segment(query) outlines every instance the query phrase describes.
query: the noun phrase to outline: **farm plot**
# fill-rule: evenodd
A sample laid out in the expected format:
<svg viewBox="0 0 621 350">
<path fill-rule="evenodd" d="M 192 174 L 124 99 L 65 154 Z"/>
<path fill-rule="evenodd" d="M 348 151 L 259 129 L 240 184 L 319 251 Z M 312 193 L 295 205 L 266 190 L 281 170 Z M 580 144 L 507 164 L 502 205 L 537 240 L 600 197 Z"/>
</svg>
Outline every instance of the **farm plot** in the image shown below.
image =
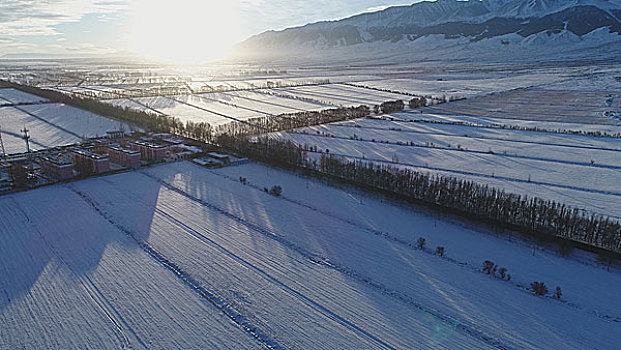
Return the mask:
<svg viewBox="0 0 621 350">
<path fill-rule="evenodd" d="M 515 131 L 503 132 L 486 131 L 481 132 L 475 128 L 474 132 L 469 132 L 472 128 L 461 126 L 446 127 L 435 124 L 413 123 L 404 123 L 374 120 L 367 120 L 317 126 L 291 133 L 305 133 L 314 137 L 325 137 L 364 142 L 378 142 L 420 148 L 441 150 L 449 152 L 463 152 L 467 153 L 497 155 L 504 157 L 522 159 L 544 160 L 561 164 L 572 164 L 590 167 L 601 167 L 621 170 L 621 145 L 615 138 L 604 138 L 593 140 L 593 138 L 579 135 L 568 135 L 550 139 L 540 133 L 523 137 L 526 132 Z"/>
<path fill-rule="evenodd" d="M 26 152 L 25 142 L 20 138 L 23 134 L 21 131 L 25 126 L 30 130 L 31 140 L 30 139 L 31 149 L 36 150 L 56 146 L 71 144 L 79 141 L 80 137 L 76 134 L 69 133 L 51 124 L 45 122 L 32 116 L 21 110 L 11 107 L 0 108 L 2 132 L 5 147 L 8 154 Z"/>
<path fill-rule="evenodd" d="M 91 349 L 131 348 L 136 349 L 161 348 L 261 348 L 261 343 L 190 287 L 143 246 L 96 210 L 70 187 L 54 186 L 0 198 L 0 268 L 2 275 L 0 282 L 0 324 L 0 348 L 7 349 L 25 348 Z M 157 196 L 157 191 L 146 195 Z"/>
<path fill-rule="evenodd" d="M 116 106 L 124 107 L 177 117 L 183 121 L 206 122 L 215 125 L 223 124 L 238 120 L 245 120 L 258 117 L 325 109 L 333 106 L 315 102 L 283 97 L 273 94 L 266 90 L 265 92 L 243 91 L 220 93 L 208 93 L 167 97 L 154 97 L 127 99 L 101 100 L 105 102 Z"/>
<path fill-rule="evenodd" d="M 177 117 L 183 122 L 189 121 L 196 122 L 206 122 L 213 125 L 224 124 L 233 120 L 202 109 L 197 108 L 174 98 L 159 96 L 157 97 L 136 98 L 135 101 L 146 106 L 149 110 L 153 110 L 172 117 Z"/>
<path fill-rule="evenodd" d="M 14 104 L 33 103 L 37 103 L 49 101 L 47 99 L 18 90 L 11 88 L 4 88 L 0 90 L 0 105 L 5 104 Z"/>
<path fill-rule="evenodd" d="M 280 114 L 327 109 L 334 106 L 312 101 L 306 101 L 293 98 L 282 97 L 277 93 L 273 93 L 268 89 L 254 91 L 241 91 L 221 93 L 214 93 L 197 95 L 216 99 L 220 101 L 233 104 L 242 108 L 246 108 L 259 111 L 263 113 L 276 115 Z"/>
<path fill-rule="evenodd" d="M 621 218 L 621 193 L 617 184 L 621 182 L 621 160 L 618 139 L 542 133 L 500 129 L 486 129 L 456 125 L 409 123 L 367 119 L 353 122 L 332 124 L 277 134 L 273 137 L 291 140 L 300 146 L 309 146 L 318 151 L 308 153 L 315 158 L 326 152 L 347 158 L 411 168 L 420 171 L 467 179 L 496 186 L 512 192 L 551 199 L 597 213 Z M 611 203 L 607 207 L 601 203 Z"/>
<path fill-rule="evenodd" d="M 377 80 L 361 81 L 356 81 L 356 85 L 366 86 L 370 87 L 411 93 L 424 96 L 430 96 L 438 98 L 445 97 L 468 98 L 521 88 L 544 85 L 561 81 L 565 81 L 569 78 L 553 74 L 547 74 L 543 73 L 535 74 L 523 74 L 507 76 L 499 72 L 495 74 L 460 74 L 421 76 Z"/>
<path fill-rule="evenodd" d="M 607 124 L 570 122 L 559 122 L 517 119 L 488 117 L 471 115 L 457 115 L 425 113 L 422 109 L 415 111 L 407 111 L 398 113 L 394 113 L 385 117 L 387 119 L 391 119 L 403 121 L 453 123 L 472 124 L 473 126 L 488 127 L 494 127 L 498 126 L 506 128 L 557 131 L 583 132 L 602 133 L 614 135 L 621 134 L 621 122 L 617 125 L 608 123 Z"/>
<path fill-rule="evenodd" d="M 106 136 L 106 131 L 117 130 L 121 128 L 128 130 L 130 128 L 122 122 L 101 116 L 97 114 L 73 107 L 62 104 L 47 104 L 41 105 L 24 106 L 20 107 L 23 111 L 39 118 L 50 124 L 63 129 L 67 132 L 84 137 L 89 137 Z"/>
<path fill-rule="evenodd" d="M 608 272 L 586 261 L 594 257 L 567 259 L 541 248 L 533 258 L 531 245 L 507 236 L 495 236 L 456 222 L 380 201 L 351 190 L 328 187 L 318 182 L 254 164 L 208 172 L 187 162 L 142 171 L 76 183 L 74 189 L 109 218 L 168 259 L 236 311 L 265 336 L 284 348 L 477 348 L 535 349 L 544 348 L 580 349 L 586 347 L 612 349 L 619 339 L 618 326 L 608 318 L 618 318 L 621 308 L 614 286 L 621 285 L 619 271 Z M 567 296 L 563 302 L 531 296 L 525 286 L 538 279 L 564 287 Z M 481 261 L 491 259 L 511 269 L 512 281 L 502 281 L 479 272 Z M 430 245 L 444 245 L 450 253 L 447 259 L 434 256 L 431 247 L 425 250 L 414 248 L 416 238 L 427 237 Z M 275 184 L 283 185 L 284 195 L 278 198 L 265 193 L 262 189 Z M 240 184 L 239 176 L 248 177 L 249 185 Z M 512 300 L 508 304 L 489 300 Z"/>
<path fill-rule="evenodd" d="M 224 101 L 220 102 L 220 100 L 212 97 L 211 94 L 202 94 L 200 95 L 191 95 L 175 96 L 174 99 L 202 109 L 229 116 L 236 119 L 243 120 L 264 116 L 267 115 L 260 111 L 249 108 L 242 108 L 232 103 Z"/>
<path fill-rule="evenodd" d="M 123 99 L 107 99 L 100 101 L 114 106 L 142 111 L 150 113 L 154 113 L 158 115 L 165 115 L 165 114 L 147 106 L 146 104 L 139 102 L 134 99 L 125 98 Z"/>
<path fill-rule="evenodd" d="M 122 87 L 110 86 L 72 86 L 68 87 L 60 87 L 50 88 L 50 89 L 63 92 L 67 92 L 73 94 L 86 96 L 96 98 L 108 98 L 117 96 L 121 97 L 126 92 L 126 88 Z"/>
<path fill-rule="evenodd" d="M 290 88 L 279 88 L 273 90 L 286 94 L 314 100 L 319 102 L 336 106 L 355 106 L 363 104 L 366 105 L 376 105 L 389 100 L 401 100 L 408 101 L 412 96 L 387 93 L 373 90 L 353 87 L 339 84 L 340 85 L 328 85 L 310 86 Z"/>
<path fill-rule="evenodd" d="M 7 153 L 18 153 L 25 152 L 25 146 L 24 141 L 20 139 L 24 126 L 30 130 L 32 149 L 38 149 L 71 144 L 79 141 L 85 137 L 105 136 L 106 131 L 118 130 L 121 124 L 116 121 L 82 110 L 62 104 L 41 104 L 39 105 L 28 105 L 16 107 L 6 107 L 0 108 L 0 123 Z"/>
<path fill-rule="evenodd" d="M 429 107 L 424 110 L 439 114 L 462 115 L 471 115 L 485 117 L 564 122 L 594 123 L 621 125 L 621 93 L 605 93 L 533 89 L 513 91 L 501 94 L 493 95 Z"/>
</svg>

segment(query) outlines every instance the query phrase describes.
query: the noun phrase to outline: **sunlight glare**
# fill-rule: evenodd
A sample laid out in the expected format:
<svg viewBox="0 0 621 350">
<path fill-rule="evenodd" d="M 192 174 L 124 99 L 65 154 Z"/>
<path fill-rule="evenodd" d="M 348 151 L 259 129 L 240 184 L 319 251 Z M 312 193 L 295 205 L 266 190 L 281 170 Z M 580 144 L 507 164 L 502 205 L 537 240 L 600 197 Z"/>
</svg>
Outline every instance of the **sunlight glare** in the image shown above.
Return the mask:
<svg viewBox="0 0 621 350">
<path fill-rule="evenodd" d="M 148 58 L 164 61 L 170 63 L 196 63 L 223 58 L 230 52 L 231 48 L 240 38 L 238 21 L 233 1 L 211 0 L 138 0 L 135 10 L 132 37 L 133 49 Z"/>
</svg>

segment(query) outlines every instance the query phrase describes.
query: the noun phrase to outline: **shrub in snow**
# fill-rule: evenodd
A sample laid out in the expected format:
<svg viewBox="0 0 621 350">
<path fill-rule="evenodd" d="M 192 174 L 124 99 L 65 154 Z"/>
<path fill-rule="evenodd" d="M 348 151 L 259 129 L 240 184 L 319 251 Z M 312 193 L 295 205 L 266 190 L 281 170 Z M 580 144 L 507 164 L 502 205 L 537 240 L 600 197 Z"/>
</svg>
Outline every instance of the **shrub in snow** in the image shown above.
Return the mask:
<svg viewBox="0 0 621 350">
<path fill-rule="evenodd" d="M 445 248 L 441 246 L 438 246 L 436 249 L 436 254 L 442 257 L 443 257 L 445 252 Z"/>
<path fill-rule="evenodd" d="M 531 288 L 536 295 L 542 296 L 548 293 L 548 289 L 547 288 L 543 282 L 532 282 L 531 284 Z"/>
<path fill-rule="evenodd" d="M 496 265 L 491 261 L 487 260 L 483 262 L 483 266 L 482 268 L 483 272 L 488 273 L 486 274 L 491 274 L 495 271 Z"/>
<path fill-rule="evenodd" d="M 499 276 L 502 280 L 503 279 L 505 278 L 507 271 L 507 269 L 503 267 L 502 267 L 498 270 Z"/>
<path fill-rule="evenodd" d="M 558 286 L 557 285 L 555 292 L 555 298 L 559 300 L 562 298 L 562 291 L 560 287 Z"/>
<path fill-rule="evenodd" d="M 278 185 L 274 185 L 270 190 L 269 193 L 275 196 L 280 196 L 282 193 L 282 187 Z"/>
<path fill-rule="evenodd" d="M 421 237 L 417 240 L 416 244 L 419 249 L 424 249 L 426 244 L 426 239 L 422 237 Z"/>
</svg>

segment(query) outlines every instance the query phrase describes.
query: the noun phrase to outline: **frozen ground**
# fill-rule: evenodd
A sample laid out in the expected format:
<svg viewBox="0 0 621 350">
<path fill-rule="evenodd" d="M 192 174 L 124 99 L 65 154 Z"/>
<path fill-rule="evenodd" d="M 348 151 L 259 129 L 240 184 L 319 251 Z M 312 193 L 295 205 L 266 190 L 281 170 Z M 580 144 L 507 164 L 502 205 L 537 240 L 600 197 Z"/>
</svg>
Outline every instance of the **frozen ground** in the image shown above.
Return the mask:
<svg viewBox="0 0 621 350">
<path fill-rule="evenodd" d="M 20 138 L 22 134 L 21 130 L 26 126 L 30 131 L 32 149 L 37 149 L 72 144 L 79 141 L 84 137 L 104 136 L 109 130 L 118 130 L 121 124 L 117 121 L 66 105 L 54 103 L 55 104 L 45 104 L 25 105 L 13 107 L 0 107 L 0 123 L 5 147 L 8 154 L 25 152 L 25 142 Z M 126 130 L 130 129 L 125 125 Z"/>
<path fill-rule="evenodd" d="M 260 344 L 185 284 L 182 280 L 144 250 L 129 236 L 96 211 L 70 188 L 56 186 L 0 198 L 0 268 L 3 276 L 0 280 L 0 349 L 86 349 L 211 348 L 259 348 Z"/>
<path fill-rule="evenodd" d="M 569 259 L 558 256 L 551 248 L 534 248 L 516 237 L 494 234 L 447 217 L 439 217 L 420 210 L 397 205 L 344 188 L 336 188 L 289 173 L 253 164 L 210 171 L 188 163 L 176 163 L 141 171 L 88 180 L 0 197 L 0 267 L 7 277 L 0 281 L 1 347 L 110 348 L 127 344 L 135 348 L 236 348 L 260 346 L 262 340 L 276 348 L 332 349 L 336 348 L 441 349 L 613 349 L 620 340 L 621 301 L 617 296 L 621 275 L 617 270 L 607 271 L 585 253 L 574 252 Z M 542 280 L 551 287 L 560 285 L 565 293 L 562 301 L 532 295 L 525 288 L 532 280 Z M 512 281 L 502 281 L 479 272 L 481 261 L 489 259 L 509 269 Z M 284 190 L 281 198 L 264 193 L 262 188 L 280 184 Z M 418 237 L 427 237 L 428 247 L 424 251 L 413 247 Z M 448 253 L 443 259 L 431 253 L 437 244 L 445 247 Z M 248 177 L 249 185 L 240 184 L 238 177 Z"/>
<path fill-rule="evenodd" d="M 565 74 L 551 73 L 539 73 L 535 74 L 523 73 L 500 73 L 494 74 L 486 73 L 470 72 L 461 74 L 441 74 L 423 75 L 403 74 L 403 76 L 393 75 L 393 78 L 387 79 L 364 81 L 358 81 L 354 84 L 376 88 L 385 89 L 416 94 L 424 96 L 441 97 L 471 98 L 477 96 L 483 96 L 495 92 L 512 90 L 512 89 L 553 84 L 564 84 L 569 79 Z"/>
<path fill-rule="evenodd" d="M 531 89 L 523 89 L 499 94 L 495 94 L 477 98 L 434 106 L 424 110 L 434 113 L 470 115 L 486 117 L 566 122 L 591 123 L 608 123 L 621 126 L 621 90 L 606 92 L 595 92 Z"/>
<path fill-rule="evenodd" d="M 11 88 L 0 88 L 0 105 L 5 104 L 37 103 L 47 101 L 47 99 Z"/>
<path fill-rule="evenodd" d="M 300 97 L 315 100 L 326 104 L 343 107 L 351 106 L 366 105 L 373 106 L 391 100 L 402 100 L 407 102 L 412 98 L 411 96 L 385 92 L 362 88 L 341 84 L 324 85 L 274 89 L 274 91 L 287 95 Z"/>
<path fill-rule="evenodd" d="M 549 131 L 591 132 L 596 133 L 598 132 L 612 135 L 621 134 L 621 123 L 612 122 L 609 120 L 601 120 L 593 119 L 588 123 L 581 122 L 551 121 L 542 121 L 534 119 L 517 119 L 502 117 L 502 118 L 474 115 L 450 114 L 440 109 L 434 110 L 439 113 L 433 113 L 433 109 L 425 109 L 421 110 L 411 110 L 392 114 L 385 118 L 397 121 L 410 122 L 427 122 L 454 123 L 467 124 L 472 126 L 485 128 L 494 127 L 520 128 L 525 129 Z"/>
<path fill-rule="evenodd" d="M 448 176 L 462 178 L 492 185 L 512 192 L 530 196 L 534 195 L 568 204 L 592 212 L 621 218 L 621 193 L 618 185 L 621 181 L 621 145 L 618 138 L 588 136 L 491 128 L 479 125 L 471 126 L 438 124 L 422 122 L 403 122 L 402 117 L 408 118 L 410 113 L 395 114 L 396 121 L 367 119 L 319 126 L 274 134 L 278 138 L 291 140 L 302 146 L 317 147 L 318 153 L 310 152 L 309 156 L 316 158 L 327 152 L 347 158 L 385 164 Z"/>
<path fill-rule="evenodd" d="M 238 120 L 245 120 L 258 117 L 305 111 L 320 110 L 335 106 L 314 101 L 307 101 L 296 99 L 288 95 L 284 97 L 280 94 L 269 91 L 260 92 L 256 91 L 235 91 L 222 93 L 209 93 L 163 97 L 165 96 L 128 99 L 101 100 L 117 106 L 126 107 L 177 117 L 182 121 L 207 122 L 213 125 L 223 124 Z"/>
</svg>

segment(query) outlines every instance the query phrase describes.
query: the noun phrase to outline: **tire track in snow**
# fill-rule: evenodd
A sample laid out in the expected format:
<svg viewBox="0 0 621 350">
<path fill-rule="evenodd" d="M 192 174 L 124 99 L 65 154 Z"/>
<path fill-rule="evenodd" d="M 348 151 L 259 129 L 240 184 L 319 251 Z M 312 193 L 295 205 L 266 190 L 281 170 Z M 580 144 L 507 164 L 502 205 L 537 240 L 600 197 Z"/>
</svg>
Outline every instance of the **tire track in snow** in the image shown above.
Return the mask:
<svg viewBox="0 0 621 350">
<path fill-rule="evenodd" d="M 202 298 L 222 312 L 231 322 L 251 336 L 267 349 L 284 349 L 281 346 L 262 331 L 248 322 L 246 318 L 235 310 L 230 307 L 222 300 L 213 293 L 204 288 L 200 283 L 182 269 L 153 248 L 148 244 L 137 239 L 133 232 L 115 221 L 113 217 L 102 210 L 93 199 L 78 190 L 71 185 L 66 186 L 76 194 L 90 206 L 98 214 L 113 226 L 134 240 L 139 247 L 153 259 L 170 271 L 187 286 L 188 286 Z"/>
<path fill-rule="evenodd" d="M 73 268 L 62 256 L 37 228 L 33 226 L 29 217 L 18 202 L 14 201 L 16 206 L 21 213 L 27 218 L 28 224 L 36 232 L 40 239 L 48 248 L 51 253 L 77 277 L 83 289 L 96 306 L 114 326 L 122 349 L 133 349 L 127 336 L 125 330 L 129 332 L 144 349 L 149 349 L 129 324 L 125 320 L 122 316 L 97 287 L 93 281 L 86 274 L 78 274 Z"/>
<path fill-rule="evenodd" d="M 203 242 L 215 247 L 222 252 L 239 263 L 256 272 L 289 294 L 323 314 L 327 317 L 347 328 L 368 338 L 372 341 L 387 349 L 396 350 L 394 347 L 372 334 L 366 331 L 350 321 L 346 319 L 310 298 L 269 274 L 264 270 L 223 247 L 223 246 L 194 229 L 160 209 L 155 208 L 155 211 L 164 217 L 170 222 L 186 231 L 187 233 Z M 216 233 L 208 229 L 204 229 L 208 232 L 215 235 Z"/>
<path fill-rule="evenodd" d="M 311 252 L 276 233 L 237 216 L 222 208 L 194 196 L 155 176 L 144 171 L 138 172 L 155 181 L 170 190 L 184 197 L 233 220 L 252 230 L 280 243 L 285 247 L 302 256 L 320 266 L 337 271 L 361 283 L 378 290 L 384 294 L 393 297 L 409 306 L 438 320 L 458 330 L 464 334 L 484 342 L 498 349 L 509 350 L 517 350 L 517 348 L 509 345 L 489 335 L 478 329 L 473 325 L 468 325 L 463 322 L 432 308 L 423 305 L 419 303 L 412 297 L 402 292 L 389 289 L 384 285 L 369 278 L 346 266 L 331 262 L 327 258 Z"/>
<path fill-rule="evenodd" d="M 398 244 L 411 250 L 438 257 L 436 254 L 430 251 L 418 248 L 415 243 L 394 236 L 389 233 L 371 228 L 363 225 L 351 219 L 343 218 L 328 211 L 313 206 L 304 202 L 289 198 L 282 195 L 277 198 L 311 210 L 345 223 L 382 238 L 390 242 Z M 621 316 L 614 316 L 602 313 L 600 311 L 588 309 L 574 303 L 566 301 L 561 301 L 566 305 L 582 312 L 590 313 L 599 318 L 616 323 L 621 323 Z M 443 256 L 442 259 L 469 270 L 473 272 L 482 273 L 480 267 L 474 266 L 467 262 L 463 262 L 447 256 Z M 526 286 L 518 282 L 513 281 L 503 281 L 506 283 L 510 283 L 521 290 L 530 294 L 533 292 Z M 218 173 L 212 170 L 208 171 L 214 175 L 221 177 L 238 184 L 239 180 L 227 175 Z M 253 188 L 261 193 L 264 193 L 263 187 L 247 183 L 244 186 Z M 505 238 L 508 241 L 514 244 L 521 244 L 521 241 L 517 241 Z"/>
<path fill-rule="evenodd" d="M 396 350 L 396 348 L 382 340 L 378 337 L 366 331 L 359 326 L 334 312 L 307 296 L 291 287 L 252 263 L 234 253 L 202 233 L 184 223 L 165 211 L 156 207 L 154 210 L 169 222 L 185 231 L 189 235 L 205 244 L 212 246 L 240 264 L 258 273 L 268 281 L 271 282 L 290 295 L 301 301 L 330 319 L 349 329 L 366 337 L 373 342 L 378 344 L 387 349 Z M 216 237 L 216 232 L 207 228 L 201 228 Z M 314 263 L 318 263 L 319 259 L 311 259 Z M 114 183 L 103 180 L 113 185 Z"/>
</svg>

